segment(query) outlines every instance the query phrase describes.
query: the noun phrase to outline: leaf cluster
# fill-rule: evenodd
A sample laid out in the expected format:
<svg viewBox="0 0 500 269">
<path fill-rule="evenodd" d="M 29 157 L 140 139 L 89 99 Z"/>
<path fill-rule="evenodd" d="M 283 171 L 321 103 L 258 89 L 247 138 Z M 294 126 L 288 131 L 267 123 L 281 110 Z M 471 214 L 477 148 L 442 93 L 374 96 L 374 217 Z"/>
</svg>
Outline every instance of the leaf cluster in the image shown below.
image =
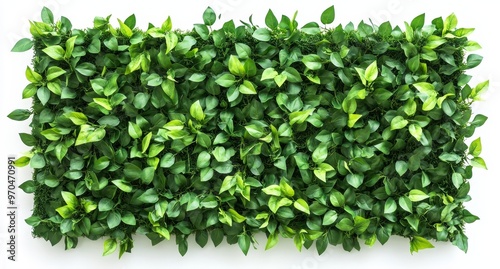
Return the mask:
<svg viewBox="0 0 500 269">
<path fill-rule="evenodd" d="M 321 24 L 312 21 L 300 27 L 295 17 L 282 16 L 279 21 L 270 9 L 265 18 L 265 27 L 254 25 L 251 19 L 237 27 L 233 21 L 223 22 L 221 29 L 213 29 L 218 17 L 209 7 L 191 31 L 175 30 L 169 17 L 161 26 L 150 25 L 145 31 L 136 28 L 134 14 L 113 26 L 109 17 L 96 17 L 90 29 L 73 29 L 70 20 L 64 17 L 56 22 L 50 9 L 42 9 L 42 21 L 30 22 L 32 39 L 24 38 L 14 46 L 13 51 L 34 50 L 33 67 L 26 67 L 27 84 L 21 97 L 33 99 L 32 109 L 17 109 L 8 116 L 14 120 L 31 119 L 31 133 L 20 133 L 21 140 L 33 150 L 16 161 L 17 167 L 28 166 L 34 170 L 33 178 L 20 186 L 26 193 L 34 193 L 34 211 L 26 221 L 33 227 L 33 235 L 48 240 L 54 245 L 63 239 L 66 249 L 74 248 L 82 237 L 94 240 L 104 237 L 104 256 L 119 249 L 119 256 L 132 250 L 134 234 L 146 235 L 155 245 L 174 236 L 182 256 L 188 249 L 188 237 L 193 236 L 202 248 L 210 241 L 217 247 L 224 239 L 230 244 L 237 244 L 245 254 L 256 243 L 255 234 L 266 233 L 266 249 L 275 246 L 281 237 L 292 238 L 298 250 L 314 245 L 321 255 L 329 245 L 340 245 L 347 251 L 360 248 L 360 241 L 370 246 L 378 242 L 385 244 L 393 234 L 409 238 L 411 253 L 432 246 L 429 240 L 449 241 L 466 252 L 468 247 L 463 225 L 479 219 L 463 206 L 468 200 L 473 167 L 487 167 L 480 155 L 482 147 L 480 137 L 468 143 L 476 128 L 484 124 L 487 116 L 472 114 L 471 105 L 487 89 L 488 81 L 470 87 L 466 71 L 480 64 L 482 57 L 471 52 L 481 47 L 467 37 L 474 29 L 458 28 L 455 14 L 425 24 L 425 14 L 416 17 L 402 29 L 385 22 L 378 26 L 363 23 L 332 26 L 336 13 L 333 6 L 321 13 Z"/>
</svg>

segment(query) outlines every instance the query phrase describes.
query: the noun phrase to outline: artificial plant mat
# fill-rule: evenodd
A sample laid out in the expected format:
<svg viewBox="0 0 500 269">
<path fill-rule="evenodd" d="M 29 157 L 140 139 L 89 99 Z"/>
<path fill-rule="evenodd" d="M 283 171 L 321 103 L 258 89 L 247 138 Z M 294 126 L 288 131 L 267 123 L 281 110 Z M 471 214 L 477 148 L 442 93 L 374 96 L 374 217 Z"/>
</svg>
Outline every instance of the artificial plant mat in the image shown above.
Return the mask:
<svg viewBox="0 0 500 269">
<path fill-rule="evenodd" d="M 361 249 L 360 241 L 371 246 L 378 241 L 383 245 L 393 235 L 409 237 L 411 253 L 432 247 L 431 240 L 448 241 L 467 252 L 467 241 L 463 226 L 478 219 L 463 206 L 472 198 L 468 195 L 473 167 L 487 168 L 481 154 L 481 138 L 472 139 L 475 129 L 486 121 L 486 116 L 472 114 L 471 105 L 487 89 L 488 81 L 470 87 L 466 71 L 480 64 L 482 57 L 470 52 L 480 48 L 479 44 L 466 38 L 474 29 L 458 28 L 455 14 L 425 24 L 425 13 L 401 27 L 385 22 L 378 26 L 364 23 L 333 26 L 335 11 L 332 5 L 321 14 L 320 23 L 312 22 L 299 27 L 295 17 L 282 16 L 279 21 L 270 9 L 265 18 L 265 27 L 255 26 L 251 19 L 238 26 L 231 20 L 214 29 L 217 16 L 210 7 L 205 10 L 202 20 L 189 31 L 174 30 L 170 17 L 160 26 L 149 25 L 147 30 L 136 29 L 134 14 L 113 26 L 109 17 L 96 17 L 90 29 L 73 29 L 69 19 L 63 16 L 57 22 L 49 9 L 43 8 L 40 21 L 30 22 L 32 38 L 20 39 L 12 51 L 34 50 L 33 65 L 26 68 L 27 85 L 21 96 L 34 100 L 31 109 L 16 109 L 8 116 L 15 120 L 31 119 L 32 134 L 20 133 L 21 140 L 33 150 L 16 160 L 16 166 L 31 166 L 34 177 L 19 186 L 26 192 L 34 194 L 33 215 L 25 220 L 33 227 L 32 234 L 56 244 L 63 239 L 66 249 L 75 248 L 80 237 L 96 240 L 104 237 L 104 254 L 131 252 L 134 234 L 146 235 L 154 245 L 173 236 L 182 255 L 188 250 L 187 238 L 192 235 L 202 248 L 211 240 L 216 247 L 224 240 L 239 247 L 246 254 L 255 242 L 254 234 L 265 233 L 267 237 L 266 250 L 276 245 L 280 237 L 291 238 L 299 250 L 315 245 L 321 255 L 329 245 L 342 245 L 344 250 Z"/>
</svg>

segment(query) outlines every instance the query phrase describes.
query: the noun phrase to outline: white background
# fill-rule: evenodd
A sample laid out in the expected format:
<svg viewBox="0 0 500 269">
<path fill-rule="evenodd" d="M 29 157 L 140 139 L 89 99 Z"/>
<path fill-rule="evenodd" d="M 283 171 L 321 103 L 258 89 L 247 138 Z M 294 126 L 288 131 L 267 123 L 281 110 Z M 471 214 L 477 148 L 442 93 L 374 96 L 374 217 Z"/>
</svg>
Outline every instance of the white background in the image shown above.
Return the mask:
<svg viewBox="0 0 500 269">
<path fill-rule="evenodd" d="M 498 204 L 500 185 L 496 175 L 500 174 L 497 155 L 499 151 L 498 130 L 500 118 L 498 65 L 500 61 L 497 44 L 498 28 L 498 12 L 494 1 L 477 0 L 473 1 L 451 0 L 413 1 L 397 0 L 343 1 L 295 0 L 279 1 L 209 0 L 153 1 L 141 0 L 104 1 L 90 0 L 80 1 L 60 0 L 40 1 L 30 0 L 0 1 L 0 24 L 2 31 L 0 35 L 0 131 L 3 136 L 0 140 L 0 235 L 0 268 L 138 268 L 142 266 L 174 268 L 384 268 L 472 268 L 479 265 L 483 268 L 500 268 L 497 248 L 499 216 Z M 472 200 L 466 204 L 467 209 L 482 219 L 466 226 L 469 239 L 469 252 L 465 254 L 450 243 L 435 243 L 436 248 L 410 254 L 408 239 L 393 237 L 383 246 L 377 243 L 372 248 L 362 245 L 362 251 L 346 252 L 340 247 L 329 247 L 322 256 L 318 256 L 314 247 L 298 252 L 292 241 L 282 239 L 272 250 L 264 251 L 265 236 L 258 236 L 259 244 L 256 249 L 251 248 L 247 256 L 243 255 L 237 245 L 222 244 L 216 248 L 210 242 L 202 249 L 191 239 L 188 253 L 183 257 L 178 254 L 174 239 L 152 247 L 148 239 L 141 236 L 135 236 L 135 246 L 131 254 L 126 253 L 119 261 L 117 254 L 102 257 L 102 241 L 80 240 L 77 249 L 65 251 L 63 242 L 53 247 L 45 240 L 32 238 L 30 228 L 23 220 L 31 215 L 32 197 L 18 190 L 17 201 L 19 208 L 17 219 L 17 262 L 7 261 L 7 230 L 8 220 L 6 214 L 7 156 L 18 156 L 29 149 L 20 142 L 18 132 L 30 132 L 29 121 L 15 122 L 5 116 L 16 108 L 30 108 L 30 100 L 21 100 L 21 93 L 27 82 L 24 76 L 25 69 L 31 62 L 32 52 L 16 53 L 9 52 L 17 40 L 29 36 L 29 21 L 40 20 L 40 12 L 43 6 L 50 7 L 56 19 L 65 16 L 71 20 L 74 28 L 92 27 L 94 17 L 112 15 L 111 21 L 117 24 L 116 18 L 125 19 L 134 12 L 138 28 L 147 29 L 148 21 L 158 26 L 170 15 L 175 29 L 191 29 L 193 24 L 202 22 L 202 14 L 207 5 L 223 16 L 214 27 L 220 27 L 226 20 L 233 19 L 237 25 L 240 20 L 247 21 L 252 13 L 254 23 L 263 26 L 266 12 L 270 7 L 279 18 L 283 14 L 291 17 L 295 11 L 299 10 L 297 19 L 300 25 L 313 21 L 319 22 L 320 13 L 333 3 L 336 8 L 335 25 L 352 21 L 355 25 L 362 20 L 378 24 L 388 20 L 394 25 L 403 26 L 404 21 L 410 22 L 415 16 L 425 13 L 427 25 L 436 17 L 445 17 L 452 13 L 457 15 L 460 27 L 477 29 L 469 38 L 480 43 L 484 47 L 478 53 L 485 57 L 482 64 L 467 73 L 473 76 L 472 85 L 490 79 L 490 90 L 483 96 L 484 100 L 474 104 L 474 112 L 490 116 L 485 125 L 477 130 L 473 138 L 480 136 L 483 144 L 482 157 L 486 160 L 489 170 L 474 170 L 470 193 Z M 31 170 L 27 168 L 18 169 L 18 184 L 31 178 Z"/>
</svg>

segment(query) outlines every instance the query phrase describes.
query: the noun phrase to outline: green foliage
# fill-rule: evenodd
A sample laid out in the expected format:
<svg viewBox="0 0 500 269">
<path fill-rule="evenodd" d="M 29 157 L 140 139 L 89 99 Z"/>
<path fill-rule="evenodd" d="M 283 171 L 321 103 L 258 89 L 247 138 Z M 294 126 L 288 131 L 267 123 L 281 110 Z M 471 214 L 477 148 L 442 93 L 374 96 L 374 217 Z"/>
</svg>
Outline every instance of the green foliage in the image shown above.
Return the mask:
<svg viewBox="0 0 500 269">
<path fill-rule="evenodd" d="M 33 179 L 20 184 L 22 191 L 34 194 L 34 213 L 26 220 L 35 235 L 56 244 L 64 238 L 66 248 L 75 248 L 80 237 L 92 239 L 105 238 L 103 256 L 118 251 L 120 256 L 132 250 L 134 234 L 146 235 L 154 245 L 174 237 L 182 256 L 188 251 L 188 237 L 193 235 L 200 246 L 204 247 L 210 239 L 216 247 L 225 239 L 230 244 L 238 244 L 245 255 L 256 242 L 254 234 L 267 234 L 266 250 L 276 245 L 280 237 L 291 238 L 299 251 L 315 242 L 318 253 L 323 253 L 329 245 L 341 245 L 345 250 L 360 249 L 360 240 L 370 247 L 378 241 L 384 245 L 392 235 L 409 237 L 411 253 L 433 247 L 429 240 L 448 241 L 467 252 L 465 225 L 479 219 L 465 209 L 473 167 L 486 168 L 480 138 L 472 139 L 475 129 L 486 123 L 486 115 L 472 115 L 471 106 L 489 86 L 487 81 L 472 87 L 466 71 L 479 65 L 483 57 L 468 52 L 481 47 L 467 38 L 472 29 L 458 27 L 455 15 L 436 19 L 426 26 L 424 13 L 405 25 L 405 32 L 386 21 L 377 27 L 363 23 L 326 28 L 336 17 L 333 5 L 320 14 L 323 29 L 314 21 L 300 27 L 295 16 L 278 19 L 270 9 L 265 16 L 265 28 L 257 28 L 252 22 L 237 26 L 230 20 L 219 29 L 212 29 L 218 17 L 213 9 L 207 8 L 202 15 L 203 24 L 194 24 L 192 31 L 173 31 L 170 17 L 160 26 L 151 25 L 145 32 L 134 27 L 137 19 L 133 15 L 113 25 L 109 17 L 95 17 L 92 29 L 73 29 L 67 17 L 55 22 L 52 11 L 43 7 L 41 22 L 30 22 L 32 39 L 22 38 L 11 51 L 20 52 L 33 49 L 36 62 L 24 72 L 28 83 L 21 95 L 34 101 L 31 109 L 16 109 L 7 117 L 19 121 L 31 118 L 32 134 L 20 133 L 20 139 L 33 150 L 14 163 L 34 169 Z"/>
</svg>

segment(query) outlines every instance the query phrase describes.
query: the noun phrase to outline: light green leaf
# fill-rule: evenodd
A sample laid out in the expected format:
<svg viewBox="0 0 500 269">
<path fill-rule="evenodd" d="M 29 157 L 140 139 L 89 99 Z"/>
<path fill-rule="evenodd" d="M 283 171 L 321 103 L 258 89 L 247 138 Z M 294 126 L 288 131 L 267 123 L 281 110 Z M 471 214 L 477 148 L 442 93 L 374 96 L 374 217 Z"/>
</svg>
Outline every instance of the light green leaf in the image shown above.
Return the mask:
<svg viewBox="0 0 500 269">
<path fill-rule="evenodd" d="M 395 116 L 391 121 L 391 130 L 396 130 L 401 129 L 407 126 L 408 122 L 409 121 L 405 119 L 401 116 Z"/>
<path fill-rule="evenodd" d="M 420 250 L 430 248 L 434 248 L 434 246 L 426 239 L 422 237 L 418 236 L 413 236 L 411 240 L 410 241 L 410 253 L 417 252 Z"/>
<path fill-rule="evenodd" d="M 111 238 L 104 240 L 104 245 L 103 256 L 106 256 L 111 254 L 116 251 L 118 245 L 115 239 Z"/>
<path fill-rule="evenodd" d="M 378 76 L 377 60 L 376 62 L 376 60 L 373 62 L 366 68 L 364 76 L 365 76 L 366 81 L 370 83 L 374 81 Z"/>
<path fill-rule="evenodd" d="M 293 204 L 296 209 L 309 215 L 310 213 L 309 205 L 308 205 L 306 201 L 300 198 L 299 198 Z"/>
<path fill-rule="evenodd" d="M 176 33 L 172 32 L 168 32 L 165 34 L 166 46 L 166 54 L 168 53 L 175 48 L 178 43 L 178 37 Z"/>
<path fill-rule="evenodd" d="M 429 195 L 422 191 L 417 189 L 410 190 L 408 198 L 413 202 L 418 202 L 426 199 L 429 198 Z"/>
<path fill-rule="evenodd" d="M 136 139 L 140 139 L 138 138 L 142 137 L 142 131 L 138 124 L 131 122 L 129 122 L 128 125 L 128 134 L 129 134 L 131 138 Z"/>
<path fill-rule="evenodd" d="M 200 122 L 201 122 L 205 119 L 205 115 L 202 108 L 199 100 L 195 102 L 190 106 L 190 115 L 195 119 Z"/>
<path fill-rule="evenodd" d="M 244 82 L 240 85 L 238 89 L 240 93 L 244 94 L 249 95 L 257 94 L 257 92 L 254 86 L 250 81 L 246 80 L 244 80 Z"/>
<path fill-rule="evenodd" d="M 51 58 L 57 61 L 65 60 L 64 59 L 65 51 L 60 45 L 52 45 L 54 46 L 50 46 L 43 49 L 41 50 L 45 53 Z"/>
</svg>

